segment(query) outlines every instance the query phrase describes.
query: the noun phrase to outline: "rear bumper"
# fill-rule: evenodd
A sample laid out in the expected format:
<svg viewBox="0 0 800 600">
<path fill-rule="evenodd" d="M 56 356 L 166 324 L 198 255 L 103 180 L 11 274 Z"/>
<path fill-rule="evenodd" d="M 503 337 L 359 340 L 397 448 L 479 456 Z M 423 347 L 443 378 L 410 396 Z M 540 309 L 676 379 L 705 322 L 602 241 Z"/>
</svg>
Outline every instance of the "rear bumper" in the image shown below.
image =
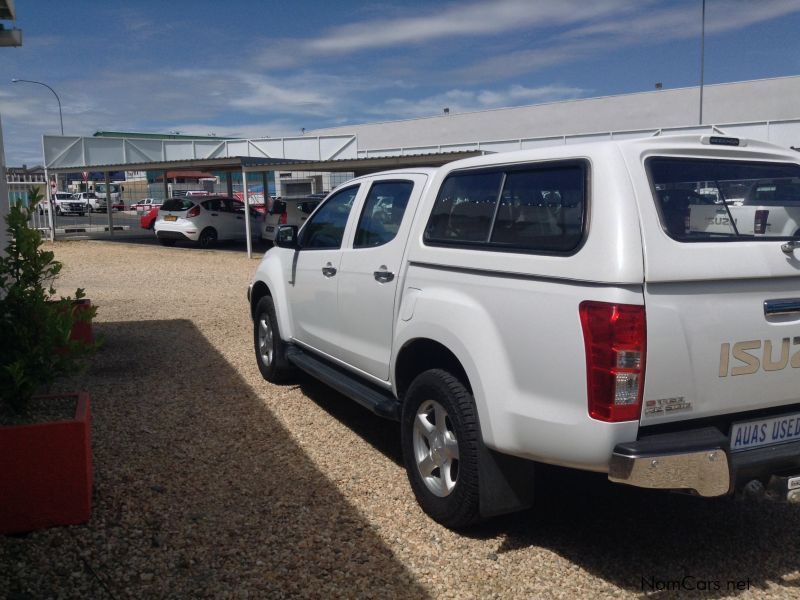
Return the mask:
<svg viewBox="0 0 800 600">
<path fill-rule="evenodd" d="M 157 237 L 161 239 L 170 239 L 182 241 L 196 241 L 196 239 L 190 237 L 182 232 L 176 231 L 164 230 L 160 230 L 156 232 Z"/>
<path fill-rule="evenodd" d="M 800 473 L 800 441 L 765 447 L 734 453 L 730 452 L 729 438 L 715 428 L 707 428 L 649 436 L 638 441 L 620 444 L 615 447 L 610 464 L 608 478 L 613 482 L 654 489 L 687 490 L 706 497 L 722 496 L 731 493 L 751 480 L 758 480 L 766 484 L 774 474 L 789 472 Z"/>
</svg>

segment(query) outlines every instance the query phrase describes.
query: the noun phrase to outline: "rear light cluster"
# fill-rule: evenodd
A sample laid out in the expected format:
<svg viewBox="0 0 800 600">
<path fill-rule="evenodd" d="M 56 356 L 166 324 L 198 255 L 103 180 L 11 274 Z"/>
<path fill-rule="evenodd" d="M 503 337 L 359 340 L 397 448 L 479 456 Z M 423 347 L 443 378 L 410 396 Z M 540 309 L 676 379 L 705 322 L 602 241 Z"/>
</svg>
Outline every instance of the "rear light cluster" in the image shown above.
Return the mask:
<svg viewBox="0 0 800 600">
<path fill-rule="evenodd" d="M 200 207 L 199 205 L 195 205 L 188 211 L 186 217 L 189 218 L 199 216 L 200 212 Z"/>
<path fill-rule="evenodd" d="M 769 210 L 756 210 L 754 220 L 754 234 L 765 234 L 766 232 L 768 222 Z"/>
<path fill-rule="evenodd" d="M 287 224 L 288 220 L 288 217 L 287 212 L 284 212 L 280 214 L 279 221 L 279 225 L 283 225 Z"/>
<path fill-rule="evenodd" d="M 644 384 L 646 349 L 646 323 L 644 306 L 587 301 L 580 303 L 579 312 L 583 330 L 587 369 L 588 408 L 590 416 L 595 419 L 608 422 L 636 420 L 640 417 Z"/>
</svg>

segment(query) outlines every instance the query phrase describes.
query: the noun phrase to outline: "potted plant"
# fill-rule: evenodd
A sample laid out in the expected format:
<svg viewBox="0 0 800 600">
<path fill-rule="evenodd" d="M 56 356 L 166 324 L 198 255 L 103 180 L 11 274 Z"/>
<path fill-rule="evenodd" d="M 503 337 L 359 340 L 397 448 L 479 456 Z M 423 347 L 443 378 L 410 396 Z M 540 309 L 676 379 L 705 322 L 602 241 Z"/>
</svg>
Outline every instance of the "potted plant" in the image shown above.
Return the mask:
<svg viewBox="0 0 800 600">
<path fill-rule="evenodd" d="M 36 190 L 27 209 L 20 203 L 13 204 L 6 218 L 9 242 L 0 261 L 0 427 L 0 533 L 22 532 L 49 526 L 85 522 L 90 517 L 92 474 L 90 435 L 90 401 L 87 393 L 35 396 L 61 377 L 77 373 L 87 357 L 95 351 L 96 343 L 71 338 L 73 326 L 94 316 L 95 308 L 74 310 L 73 302 L 84 298 L 83 290 L 77 289 L 75 296 L 56 299 L 53 284 L 62 267 L 51 251 L 43 250 L 41 233 L 29 226 L 29 216 L 42 196 Z"/>
</svg>

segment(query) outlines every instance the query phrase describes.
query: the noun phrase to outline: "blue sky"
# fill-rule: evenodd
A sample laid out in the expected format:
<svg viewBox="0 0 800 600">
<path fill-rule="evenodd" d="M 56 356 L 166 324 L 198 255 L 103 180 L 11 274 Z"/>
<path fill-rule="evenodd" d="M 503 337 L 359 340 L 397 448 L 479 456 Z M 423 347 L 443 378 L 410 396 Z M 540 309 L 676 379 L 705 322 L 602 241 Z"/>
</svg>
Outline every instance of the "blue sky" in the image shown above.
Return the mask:
<svg viewBox="0 0 800 600">
<path fill-rule="evenodd" d="M 41 163 L 41 134 L 59 132 L 55 98 L 42 86 L 9 83 L 13 77 L 45 81 L 59 92 L 63 105 L 65 133 L 91 135 L 95 130 L 164 131 L 244 137 L 295 135 L 306 129 L 440 114 L 446 105 L 452 113 L 565 99 L 651 90 L 656 81 L 671 89 L 699 83 L 700 0 L 524 0 L 364 2 L 278 1 L 90 1 L 17 0 L 17 26 L 23 29 L 24 47 L 0 49 L 0 106 L 8 165 Z M 800 0 L 707 0 L 706 43 L 706 84 L 800 74 Z"/>
</svg>

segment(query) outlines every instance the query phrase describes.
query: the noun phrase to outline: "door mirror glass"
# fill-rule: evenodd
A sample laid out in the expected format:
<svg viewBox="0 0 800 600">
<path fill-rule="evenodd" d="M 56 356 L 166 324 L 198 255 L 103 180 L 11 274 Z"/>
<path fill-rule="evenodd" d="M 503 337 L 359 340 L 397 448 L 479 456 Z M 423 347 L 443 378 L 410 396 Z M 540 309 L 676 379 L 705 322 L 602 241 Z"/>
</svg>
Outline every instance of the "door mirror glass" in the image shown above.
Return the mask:
<svg viewBox="0 0 800 600">
<path fill-rule="evenodd" d="M 291 225 L 282 225 L 278 227 L 275 239 L 275 245 L 282 248 L 298 248 L 297 241 L 297 237 L 298 227 Z"/>
</svg>

